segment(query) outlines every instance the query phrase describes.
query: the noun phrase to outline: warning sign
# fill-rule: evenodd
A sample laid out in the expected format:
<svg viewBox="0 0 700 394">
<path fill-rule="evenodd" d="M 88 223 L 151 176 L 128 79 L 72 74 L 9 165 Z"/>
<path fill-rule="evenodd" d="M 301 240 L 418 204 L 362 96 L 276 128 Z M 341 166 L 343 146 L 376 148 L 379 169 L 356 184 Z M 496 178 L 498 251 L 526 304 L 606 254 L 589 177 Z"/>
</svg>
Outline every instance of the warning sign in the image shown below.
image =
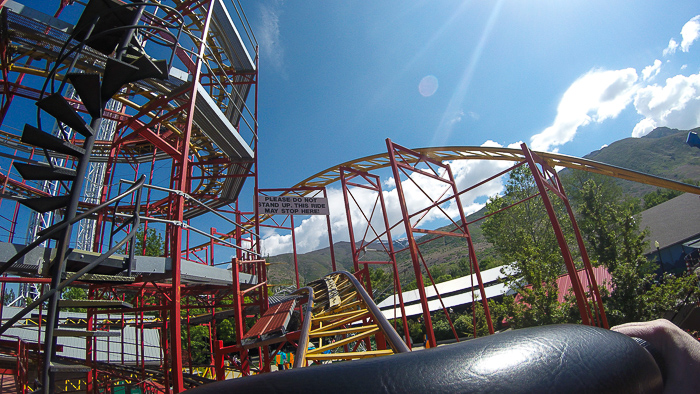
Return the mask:
<svg viewBox="0 0 700 394">
<path fill-rule="evenodd" d="M 258 195 L 258 211 L 262 214 L 269 214 L 274 215 L 278 214 L 289 215 L 329 215 L 328 203 L 326 198 L 312 197 L 282 196 L 268 196 Z"/>
</svg>

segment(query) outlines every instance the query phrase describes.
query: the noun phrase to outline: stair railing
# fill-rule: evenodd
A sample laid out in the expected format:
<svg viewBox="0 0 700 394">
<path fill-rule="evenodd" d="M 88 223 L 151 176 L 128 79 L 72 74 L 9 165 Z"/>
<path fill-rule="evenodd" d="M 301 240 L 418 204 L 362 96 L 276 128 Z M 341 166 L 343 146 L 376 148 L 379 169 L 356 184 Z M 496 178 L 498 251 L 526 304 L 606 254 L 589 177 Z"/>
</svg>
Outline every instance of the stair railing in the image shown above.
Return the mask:
<svg viewBox="0 0 700 394">
<path fill-rule="evenodd" d="M 56 293 L 61 291 L 85 274 L 100 264 L 119 250 L 134 237 L 140 224 L 140 207 L 137 201 L 140 201 L 141 191 L 145 182 L 145 175 L 142 175 L 129 189 L 102 204 L 92 208 L 68 221 L 62 221 L 48 228 L 48 231 L 39 238 L 24 248 L 0 267 L 0 275 L 31 250 L 55 234 L 67 227 L 101 210 L 135 192 L 137 196 L 134 212 L 132 216 L 128 221 L 132 226 L 131 231 L 119 242 L 112 248 L 71 276 L 63 281 L 56 287 L 46 292 L 11 318 L 0 327 L 0 335 L 30 312 Z M 130 272 L 133 262 L 133 245 L 127 265 Z"/>
</svg>

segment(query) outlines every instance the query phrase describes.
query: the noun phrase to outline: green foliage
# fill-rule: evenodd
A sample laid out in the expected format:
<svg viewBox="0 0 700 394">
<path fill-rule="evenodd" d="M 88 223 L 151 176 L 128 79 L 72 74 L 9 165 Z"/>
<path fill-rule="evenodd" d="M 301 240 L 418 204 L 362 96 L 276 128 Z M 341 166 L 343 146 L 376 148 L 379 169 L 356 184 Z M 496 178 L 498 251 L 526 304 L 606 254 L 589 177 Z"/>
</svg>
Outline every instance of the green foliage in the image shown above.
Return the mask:
<svg viewBox="0 0 700 394">
<path fill-rule="evenodd" d="M 235 328 L 232 319 L 225 319 L 217 324 L 217 329 L 216 331 L 217 339 L 223 341 L 224 346 L 228 346 L 232 345 L 236 343 L 236 337 Z"/>
<path fill-rule="evenodd" d="M 644 209 L 648 209 L 654 206 L 662 203 L 683 194 L 683 192 L 675 190 L 661 188 L 657 188 L 657 189 L 644 195 L 643 198 L 644 205 Z M 697 186 L 700 186 L 700 182 L 696 181 L 692 179 L 683 179 L 681 182 Z"/>
<path fill-rule="evenodd" d="M 189 340 L 189 351 L 193 365 L 209 365 L 211 361 L 211 355 L 209 339 L 209 329 L 205 326 L 190 326 L 189 331 L 190 335 Z M 182 343 L 183 349 L 188 345 L 187 336 L 187 327 L 183 327 L 182 334 L 183 339 Z"/>
<path fill-rule="evenodd" d="M 134 237 L 135 243 L 135 255 L 140 256 L 162 256 L 164 253 L 164 243 L 162 235 L 156 230 L 152 228 L 148 228 L 145 232 L 143 225 L 137 231 Z M 120 252 L 125 254 L 129 252 L 125 249 Z"/>
<path fill-rule="evenodd" d="M 662 189 L 660 188 L 652 192 L 645 194 L 643 198 L 645 210 L 660 204 L 666 201 L 676 197 L 682 194 L 682 192 L 674 190 L 668 189 Z"/>
<path fill-rule="evenodd" d="M 370 276 L 371 286 L 374 292 L 373 297 L 376 301 L 380 301 L 380 299 L 388 294 L 392 294 L 394 291 L 394 284 L 393 275 L 391 271 L 378 267 L 370 269 Z"/>
<path fill-rule="evenodd" d="M 659 282 L 654 284 L 650 287 L 649 291 L 645 292 L 641 298 L 641 302 L 644 306 L 642 320 L 650 320 L 659 318 L 669 311 L 678 311 L 683 304 L 697 301 L 700 294 L 700 290 L 698 286 L 698 278 L 694 275 L 686 275 L 679 277 L 675 277 L 669 274 L 665 274 Z"/>
<path fill-rule="evenodd" d="M 641 205 L 637 199 L 624 198 L 617 184 L 601 176 L 593 176 L 579 172 L 572 172 L 564 180 L 592 264 L 606 267 L 612 276 L 612 292 L 602 291 L 608 321 L 611 325 L 660 317 L 667 311 L 677 308 L 683 299 L 697 300 L 697 279 L 693 277 L 676 278 L 668 276 L 659 281 L 654 280 L 654 265 L 643 256 L 646 232 L 640 230 L 635 215 L 641 211 Z M 493 305 L 492 313 L 495 322 L 504 317 L 514 328 L 538 325 L 579 321 L 580 317 L 572 295 L 563 303 L 558 303 L 555 279 L 562 273 L 560 251 L 551 231 L 551 225 L 543 210 L 540 200 L 536 198 L 508 209 L 487 219 L 483 226 L 484 233 L 503 259 L 513 261 L 516 275 L 507 280 L 511 287 L 519 289 L 518 301 L 513 297 L 504 297 L 503 302 Z M 492 198 L 487 204 L 488 211 L 492 212 L 534 194 L 534 185 L 527 169 L 520 169 L 511 173 L 504 196 Z M 564 229 L 570 245 L 574 245 L 569 229 Z"/>
<path fill-rule="evenodd" d="M 578 221 L 591 259 L 605 266 L 611 274 L 613 289 L 611 296 L 606 298 L 605 306 L 608 319 L 611 324 L 640 320 L 645 316 L 644 305 L 639 299 L 645 293 L 652 281 L 654 268 L 645 258 L 643 254 L 646 232 L 639 230 L 639 225 L 633 215 L 640 210 L 637 200 L 622 200 L 620 190 L 590 179 L 584 183 L 576 203 L 580 217 Z"/>
<path fill-rule="evenodd" d="M 413 343 L 418 344 L 424 342 L 425 328 L 422 322 L 414 319 L 408 319 L 409 332 Z"/>
<path fill-rule="evenodd" d="M 499 314 L 508 318 L 513 327 L 558 323 L 562 321 L 562 315 L 557 298 L 556 278 L 563 273 L 563 262 L 557 241 L 541 198 L 533 198 L 498 213 L 486 219 L 482 227 L 484 233 L 503 260 L 514 262 L 511 266 L 512 274 L 506 281 L 511 288 L 518 289 L 521 301 L 516 304 L 511 296 L 502 303 L 504 309 L 498 310 Z M 487 212 L 492 213 L 534 195 L 538 190 L 529 168 L 523 166 L 512 171 L 506 184 L 504 195 L 491 198 L 487 203 Z M 561 202 L 555 198 L 551 200 L 556 210 L 562 211 Z"/>
<path fill-rule="evenodd" d="M 413 290 L 414 290 L 418 289 L 417 282 L 414 278 L 414 280 L 406 282 L 402 282 L 402 291 L 405 292 Z M 425 287 L 428 282 L 429 284 L 429 280 L 426 275 L 422 275 L 422 279 Z"/>
<path fill-rule="evenodd" d="M 64 289 L 61 294 L 61 298 L 68 300 L 81 300 L 88 299 L 88 295 L 87 290 L 77 287 L 71 287 L 69 286 Z M 63 308 L 60 310 L 71 312 L 87 312 L 86 308 Z"/>
<path fill-rule="evenodd" d="M 444 316 L 445 315 L 441 313 L 436 315 L 436 317 L 433 317 L 432 322 L 435 336 L 437 341 L 455 338 L 448 321 Z"/>
<path fill-rule="evenodd" d="M 474 326 L 476 326 L 476 333 L 478 338 L 489 334 L 487 321 L 484 309 L 480 301 L 478 301 L 474 306 L 476 319 L 473 318 L 472 311 L 470 308 L 466 313 L 459 314 L 455 314 L 453 318 L 453 322 L 456 330 L 459 337 L 474 337 Z M 495 304 L 490 301 L 489 304 L 489 310 L 493 309 Z"/>
<path fill-rule="evenodd" d="M 16 298 L 15 294 L 13 289 L 9 289 L 9 291 L 4 294 L 3 293 L 2 301 L 3 305 L 8 305 L 13 302 Z"/>
</svg>

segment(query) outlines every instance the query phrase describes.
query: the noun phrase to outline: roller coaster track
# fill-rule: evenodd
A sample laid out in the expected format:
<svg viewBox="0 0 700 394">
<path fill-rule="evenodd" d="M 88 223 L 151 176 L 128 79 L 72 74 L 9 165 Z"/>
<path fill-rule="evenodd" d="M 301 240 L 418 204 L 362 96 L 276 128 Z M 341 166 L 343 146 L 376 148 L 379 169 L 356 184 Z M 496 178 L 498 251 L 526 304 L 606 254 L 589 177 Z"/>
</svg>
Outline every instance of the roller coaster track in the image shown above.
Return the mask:
<svg viewBox="0 0 700 394">
<path fill-rule="evenodd" d="M 553 153 L 532 151 L 546 160 L 551 167 L 566 167 L 651 185 L 700 195 L 700 187 L 695 186 L 615 166 L 577 157 Z M 525 161 L 525 157 L 520 149 L 493 147 L 456 146 L 452 147 L 433 147 L 412 149 L 430 158 L 441 161 L 468 160 L 493 160 L 519 162 Z M 353 160 L 331 167 L 312 176 L 299 183 L 293 187 L 323 187 L 340 180 L 340 167 L 349 167 L 368 172 L 390 166 L 388 153 L 382 153 Z"/>
<path fill-rule="evenodd" d="M 562 167 L 580 170 L 659 187 L 700 195 L 700 187 L 628 169 L 591 160 L 560 154 L 546 152 L 532 151 L 544 159 L 552 167 Z M 508 161 L 516 163 L 525 161 L 525 157 L 520 149 L 494 147 L 458 146 L 451 147 L 430 147 L 412 149 L 434 160 L 446 161 L 467 160 L 485 160 Z M 340 167 L 347 167 L 366 172 L 386 168 L 390 165 L 388 153 L 381 153 L 345 162 L 328 168 L 303 180 L 292 187 L 292 189 L 298 189 L 314 187 L 325 187 L 334 183 L 340 181 Z M 311 190 L 300 190 L 295 194 L 303 196 L 315 192 Z M 259 219 L 262 223 L 272 217 L 268 215 L 260 215 Z M 194 251 L 207 247 L 209 243 L 190 248 Z M 245 225 L 252 228 L 255 224 L 251 221 Z"/>
<path fill-rule="evenodd" d="M 193 85 L 185 71 L 173 70 L 167 80 L 146 79 L 131 84 L 112 98 L 123 106 L 123 111 L 106 110 L 103 117 L 116 122 L 118 133 L 114 141 L 96 141 L 90 162 L 145 163 L 155 160 L 168 160 L 178 155 L 179 138 L 185 134 L 188 114 L 194 117 L 189 143 L 193 166 L 190 193 L 211 206 L 221 206 L 235 201 L 245 178 L 251 176 L 252 154 L 245 149 L 231 148 L 231 135 L 216 136 L 220 129 L 236 129 L 238 135 L 245 129 L 245 134 L 238 137 L 245 146 L 245 139 L 255 142 L 256 119 L 244 102 L 256 81 L 255 59 L 250 59 L 245 51 L 231 44 L 232 25 L 219 2 L 213 2 L 214 20 L 204 42 L 202 79 Z M 45 78 L 50 76 L 48 64 L 55 61 L 64 43 L 71 41 L 68 25 L 54 18 L 39 21 L 6 7 L 2 10 L 5 17 L 0 28 L 7 43 L 6 53 L 1 66 L 3 72 Z M 184 14 L 184 30 L 179 38 L 186 48 L 190 42 L 201 42 L 207 9 L 198 2 L 172 0 L 172 5 Z M 77 59 L 74 69 L 86 72 L 101 72 L 107 59 L 105 55 L 88 47 Z M 13 96 L 36 100 L 40 98 L 41 90 L 5 79 L 0 83 L 0 96 Z M 154 26 L 149 37 L 162 36 L 162 30 L 173 29 L 168 23 L 173 16 L 168 14 L 163 19 L 147 13 L 143 19 Z M 13 182 L 3 197 L 16 198 L 41 197 L 42 193 Z M 2 131 L 0 135 L 0 144 L 26 152 L 32 148 L 20 142 L 20 135 Z M 177 54 L 184 68 L 194 67 L 198 55 L 180 46 Z M 187 218 L 203 213 L 199 206 L 189 204 L 185 208 Z M 192 114 L 185 108 L 192 99 L 192 85 L 198 96 L 197 106 Z M 211 113 L 218 113 L 226 117 L 225 127 L 211 120 L 218 118 Z M 87 111 L 81 102 L 70 99 L 70 103 L 79 112 Z M 59 82 L 63 80 L 66 67 L 62 64 L 54 78 Z M 164 217 L 163 213 L 152 210 L 152 215 Z"/>
<path fill-rule="evenodd" d="M 307 297 L 305 318 L 300 331 L 298 346 L 294 361 L 294 368 L 300 368 L 316 363 L 324 363 L 377 357 L 410 352 L 404 342 L 378 308 L 355 276 L 345 271 L 338 271 L 317 280 L 298 290 L 295 295 Z M 162 371 L 156 368 L 131 366 L 112 363 L 95 362 L 94 367 L 104 379 L 125 384 L 135 384 L 146 382 L 157 392 L 161 391 L 166 379 Z M 184 381 L 187 387 L 191 388 L 213 382 L 215 380 L 194 374 L 183 373 Z M 83 378 L 65 380 L 61 385 L 67 388 L 79 389 L 86 387 L 87 383 Z"/>
<path fill-rule="evenodd" d="M 410 352 L 408 348 L 356 278 L 348 272 L 340 271 L 310 283 L 307 287 L 298 290 L 295 294 L 306 294 L 308 298 L 305 315 L 294 363 L 295 368 L 302 367 L 315 363 L 360 359 Z"/>
</svg>

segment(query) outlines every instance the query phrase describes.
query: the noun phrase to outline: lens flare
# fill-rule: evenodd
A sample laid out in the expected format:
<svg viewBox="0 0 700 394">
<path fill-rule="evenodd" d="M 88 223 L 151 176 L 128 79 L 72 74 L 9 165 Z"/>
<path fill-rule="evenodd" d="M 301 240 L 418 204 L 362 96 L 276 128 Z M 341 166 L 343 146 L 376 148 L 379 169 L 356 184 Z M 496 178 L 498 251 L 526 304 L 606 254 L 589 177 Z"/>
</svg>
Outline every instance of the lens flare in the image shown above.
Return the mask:
<svg viewBox="0 0 700 394">
<path fill-rule="evenodd" d="M 438 79 L 432 75 L 428 75 L 423 78 L 420 82 L 418 87 L 419 91 L 422 96 L 427 97 L 431 96 L 437 91 L 438 87 Z"/>
</svg>

